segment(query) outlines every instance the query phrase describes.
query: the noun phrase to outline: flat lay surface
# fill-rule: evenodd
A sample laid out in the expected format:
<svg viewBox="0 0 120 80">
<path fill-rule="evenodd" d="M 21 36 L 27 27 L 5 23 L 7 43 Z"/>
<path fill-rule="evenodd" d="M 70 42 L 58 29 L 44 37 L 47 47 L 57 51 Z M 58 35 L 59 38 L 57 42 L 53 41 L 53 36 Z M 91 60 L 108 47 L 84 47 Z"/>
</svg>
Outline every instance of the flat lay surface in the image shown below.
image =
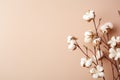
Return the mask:
<svg viewBox="0 0 120 80">
<path fill-rule="evenodd" d="M 120 35 L 119 31 L 120 29 L 120 17 L 117 12 L 120 8 L 120 0 L 0 0 L 0 80 L 93 80 L 89 73 L 87 69 L 80 67 L 80 59 L 82 55 L 79 50 L 73 51 L 73 52 L 67 49 L 67 45 L 66 40 L 67 36 L 70 35 L 77 36 L 79 40 L 79 43 L 83 44 L 83 35 L 85 31 L 92 28 L 94 24 L 90 23 L 85 22 L 87 21 L 82 20 L 82 17 L 85 12 L 90 9 L 95 10 L 95 11 L 97 15 L 97 19 L 101 17 L 102 19 L 101 24 L 110 21 L 114 24 L 115 32 L 112 34 L 119 35 Z M 104 71 L 111 75 L 111 71 L 108 63 L 105 62 L 107 66 L 105 67 L 107 71 Z M 111 80 L 111 78 L 106 73 L 107 79 L 105 80 Z M 97 79 L 100 80 L 102 79 Z"/>
</svg>

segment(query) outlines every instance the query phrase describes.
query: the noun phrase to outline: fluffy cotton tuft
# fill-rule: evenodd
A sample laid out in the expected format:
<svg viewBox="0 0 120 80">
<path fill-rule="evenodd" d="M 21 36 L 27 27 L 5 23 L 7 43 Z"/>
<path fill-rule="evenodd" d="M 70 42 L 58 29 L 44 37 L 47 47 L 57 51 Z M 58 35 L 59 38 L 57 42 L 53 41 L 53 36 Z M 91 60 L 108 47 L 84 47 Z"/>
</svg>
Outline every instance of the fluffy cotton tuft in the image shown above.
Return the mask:
<svg viewBox="0 0 120 80">
<path fill-rule="evenodd" d="M 92 30 L 89 30 L 85 32 L 84 35 L 85 36 L 92 36 L 94 34 Z"/>
<path fill-rule="evenodd" d="M 93 44 L 96 46 L 98 46 L 101 42 L 101 38 L 97 38 L 93 40 Z"/>
<path fill-rule="evenodd" d="M 116 43 L 120 43 L 120 36 L 114 37 L 116 36 L 112 36 L 111 40 L 108 41 L 108 44 L 111 45 L 109 46 L 113 48 L 118 44 Z"/>
<path fill-rule="evenodd" d="M 101 26 L 100 30 L 104 33 L 108 33 L 112 28 L 113 30 L 113 24 L 110 22 L 109 22 L 105 23 L 105 24 Z"/>
<path fill-rule="evenodd" d="M 84 56 L 82 59 L 81 57 L 80 64 L 83 68 L 86 62 L 86 58 Z"/>
<path fill-rule="evenodd" d="M 104 77 L 104 71 L 103 73 L 104 70 L 102 66 L 100 65 L 98 65 L 94 68 L 90 69 L 90 73 L 91 73 L 93 78 L 95 78 L 95 79 Z"/>
<path fill-rule="evenodd" d="M 111 48 L 109 50 L 109 58 L 116 60 L 118 60 L 120 57 L 120 48 L 115 48 L 117 49 Z"/>
<path fill-rule="evenodd" d="M 82 59 L 81 57 L 80 64 L 82 67 L 90 67 L 92 64 L 92 59 L 91 58 L 87 59 L 88 58 L 84 57 Z"/>
<path fill-rule="evenodd" d="M 68 44 L 68 49 L 73 50 L 75 50 L 77 48 L 76 43 L 76 38 L 72 36 L 68 36 L 67 38 L 67 42 L 69 45 Z"/>
<path fill-rule="evenodd" d="M 87 21 L 90 21 L 95 18 L 95 12 L 93 10 L 89 10 L 89 11 L 84 14 L 86 15 L 83 15 L 83 19 Z"/>
<path fill-rule="evenodd" d="M 67 39 L 67 43 L 70 43 L 73 37 L 74 36 L 68 36 Z"/>
<path fill-rule="evenodd" d="M 90 67 L 92 64 L 92 59 L 88 59 L 85 64 L 86 67 Z"/>
<path fill-rule="evenodd" d="M 89 43 L 93 41 L 94 33 L 93 34 L 92 30 L 88 30 L 90 31 L 86 31 L 84 34 L 85 38 L 84 36 L 84 41 L 85 43 Z"/>
<path fill-rule="evenodd" d="M 69 44 L 68 47 L 68 49 L 73 50 L 77 47 L 73 44 Z"/>
</svg>

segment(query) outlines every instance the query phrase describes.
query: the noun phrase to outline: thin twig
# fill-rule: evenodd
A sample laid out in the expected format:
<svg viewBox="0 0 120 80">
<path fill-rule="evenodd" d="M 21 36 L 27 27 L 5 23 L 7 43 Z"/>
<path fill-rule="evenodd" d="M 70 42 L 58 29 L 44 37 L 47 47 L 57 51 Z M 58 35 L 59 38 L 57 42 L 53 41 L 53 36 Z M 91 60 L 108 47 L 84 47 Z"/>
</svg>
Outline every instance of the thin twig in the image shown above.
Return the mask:
<svg viewBox="0 0 120 80">
<path fill-rule="evenodd" d="M 95 56 L 94 54 L 96 61 L 96 62 L 98 66 L 98 61 L 96 55 L 96 48 L 94 46 L 94 48 Z"/>
<path fill-rule="evenodd" d="M 95 21 L 95 19 L 93 19 L 94 26 L 96 33 L 97 37 L 98 36 L 97 27 Z"/>
<path fill-rule="evenodd" d="M 84 51 L 76 41 L 76 45 L 84 55 L 88 58 L 90 58 Z M 94 65 L 98 65 L 94 62 L 93 63 Z"/>
<path fill-rule="evenodd" d="M 106 59 L 115 66 L 115 67 L 117 71 L 117 65 L 108 58 L 105 56 L 103 57 Z"/>
<path fill-rule="evenodd" d="M 97 26 L 97 30 L 99 28 L 101 20 L 103 19 L 101 18 L 99 18 L 98 25 Z"/>
<path fill-rule="evenodd" d="M 90 58 L 83 50 L 77 43 L 77 46 L 82 52 L 86 57 Z"/>
<path fill-rule="evenodd" d="M 113 80 L 114 80 L 115 77 L 114 72 L 114 68 L 111 62 L 112 73 L 113 75 Z"/>
</svg>

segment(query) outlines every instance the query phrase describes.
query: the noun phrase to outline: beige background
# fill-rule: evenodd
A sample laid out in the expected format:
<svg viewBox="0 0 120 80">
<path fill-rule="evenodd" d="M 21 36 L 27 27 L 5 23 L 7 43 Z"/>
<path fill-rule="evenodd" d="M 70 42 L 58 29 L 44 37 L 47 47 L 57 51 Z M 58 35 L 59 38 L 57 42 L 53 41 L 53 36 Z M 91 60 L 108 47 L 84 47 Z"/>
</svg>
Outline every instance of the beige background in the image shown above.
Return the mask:
<svg viewBox="0 0 120 80">
<path fill-rule="evenodd" d="M 91 28 L 92 28 L 92 23 L 88 23 L 82 20 L 82 16 L 88 9 L 92 9 L 96 11 L 97 17 L 97 18 L 102 17 L 103 19 L 102 23 L 106 22 L 107 21 L 111 21 L 114 23 L 116 31 L 119 34 L 118 30 L 120 29 L 120 18 L 117 13 L 117 10 L 120 9 L 120 0 L 0 0 L 0 80 L 93 80 L 88 72 L 88 69 L 82 68 L 81 68 L 79 63 L 80 59 L 83 55 L 77 50 L 73 52 L 69 51 L 67 48 L 66 37 L 69 35 L 73 35 L 77 36 L 81 43 L 83 42 L 83 32 Z M 111 74 L 110 68 L 109 66 L 105 68 L 110 71 L 104 71 L 110 74 Z M 107 80 L 112 80 L 107 73 Z"/>
</svg>

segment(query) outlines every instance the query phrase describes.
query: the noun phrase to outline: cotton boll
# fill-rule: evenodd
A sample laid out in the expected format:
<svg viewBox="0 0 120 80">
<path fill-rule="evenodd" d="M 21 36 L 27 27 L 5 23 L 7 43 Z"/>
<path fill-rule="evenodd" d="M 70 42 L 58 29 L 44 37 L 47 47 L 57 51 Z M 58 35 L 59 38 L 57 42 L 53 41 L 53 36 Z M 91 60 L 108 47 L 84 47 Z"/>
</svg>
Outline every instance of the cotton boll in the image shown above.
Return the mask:
<svg viewBox="0 0 120 80">
<path fill-rule="evenodd" d="M 97 69 L 93 68 L 89 70 L 91 71 L 90 72 L 91 74 L 96 72 L 96 70 Z"/>
<path fill-rule="evenodd" d="M 83 68 L 85 63 L 84 61 L 80 61 L 80 64 Z"/>
<path fill-rule="evenodd" d="M 72 39 L 73 40 L 75 40 L 73 41 L 77 40 L 77 38 L 73 36 L 68 36 L 67 39 L 67 43 L 70 43 Z"/>
<path fill-rule="evenodd" d="M 120 48 L 117 48 L 116 51 L 120 53 Z"/>
<path fill-rule="evenodd" d="M 111 59 L 115 57 L 115 54 L 111 54 L 113 53 L 109 54 L 109 58 L 111 58 Z"/>
<path fill-rule="evenodd" d="M 89 11 L 84 14 L 86 15 L 83 15 L 83 19 L 87 21 L 90 21 L 95 18 L 95 14 L 93 10 L 89 10 Z"/>
<path fill-rule="evenodd" d="M 95 12 L 92 10 L 90 10 L 90 14 L 89 15 L 92 20 L 95 16 Z"/>
<path fill-rule="evenodd" d="M 104 25 L 108 26 L 111 30 L 113 28 L 113 24 L 110 22 L 109 22 Z"/>
<path fill-rule="evenodd" d="M 116 49 L 117 53 L 116 55 L 117 61 L 120 57 L 120 48 L 118 48 Z"/>
<path fill-rule="evenodd" d="M 86 61 L 85 65 L 86 67 L 90 67 L 92 64 L 92 59 L 90 59 Z"/>
<path fill-rule="evenodd" d="M 107 28 L 104 24 L 103 26 L 101 26 L 100 30 L 104 33 L 108 33 Z"/>
<path fill-rule="evenodd" d="M 98 73 L 99 77 L 102 77 L 100 78 L 104 77 L 104 73 L 103 72 L 100 72 Z"/>
<path fill-rule="evenodd" d="M 83 68 L 86 61 L 86 58 L 84 56 L 82 59 L 81 57 L 80 64 Z"/>
<path fill-rule="evenodd" d="M 93 74 L 92 78 L 93 77 L 95 79 L 97 79 L 99 75 L 97 74 Z"/>
<path fill-rule="evenodd" d="M 120 58 L 120 52 L 118 52 L 117 55 L 118 58 Z"/>
<path fill-rule="evenodd" d="M 81 57 L 80 64 L 82 67 L 90 67 L 92 64 L 92 59 L 91 58 L 87 59 L 88 58 L 84 57 L 82 59 Z"/>
<path fill-rule="evenodd" d="M 116 45 L 116 42 L 112 42 L 112 44 L 110 45 L 113 49 Z"/>
<path fill-rule="evenodd" d="M 110 44 L 110 47 L 114 48 L 116 46 L 116 42 L 112 42 L 114 43 Z"/>
<path fill-rule="evenodd" d="M 96 79 L 96 78 L 100 78 L 104 77 L 104 74 L 103 69 L 104 71 L 103 66 L 99 65 L 95 66 L 97 67 L 91 69 L 90 72 L 92 75 L 92 77 Z"/>
<path fill-rule="evenodd" d="M 78 39 L 72 36 L 68 36 L 67 38 L 67 42 L 69 45 L 68 44 L 68 49 L 75 50 L 77 47 L 77 43 L 76 40 Z"/>
<path fill-rule="evenodd" d="M 70 43 L 73 37 L 74 36 L 68 36 L 67 39 L 67 43 Z"/>
<path fill-rule="evenodd" d="M 110 41 L 112 42 L 116 41 L 116 37 L 114 36 L 112 36 Z"/>
<path fill-rule="evenodd" d="M 75 48 L 77 47 L 73 44 L 69 44 L 68 47 L 68 49 L 73 50 L 77 49 Z"/>
<path fill-rule="evenodd" d="M 97 65 L 97 67 L 96 67 L 98 71 L 103 71 L 104 70 L 102 66 L 101 65 Z"/>
<path fill-rule="evenodd" d="M 117 42 L 115 36 L 112 36 L 111 40 L 108 41 L 108 45 L 109 43 L 111 47 L 114 48 L 116 46 Z"/>
<path fill-rule="evenodd" d="M 83 15 L 83 19 L 87 21 L 91 20 L 90 19 L 88 15 Z"/>
<path fill-rule="evenodd" d="M 120 57 L 120 51 L 116 49 L 117 53 L 114 59 L 114 60 L 118 60 Z"/>
<path fill-rule="evenodd" d="M 110 48 L 109 51 L 109 58 L 111 58 L 111 59 L 116 57 L 117 52 L 116 51 L 114 48 Z"/>
<path fill-rule="evenodd" d="M 120 40 L 120 36 L 118 36 L 117 38 L 116 36 L 116 40 L 119 44 Z"/>
<path fill-rule="evenodd" d="M 86 31 L 84 34 L 85 37 L 84 40 L 85 43 L 89 43 L 92 42 L 94 36 L 94 32 L 93 34 L 92 30 L 88 30 L 90 31 Z"/>
<path fill-rule="evenodd" d="M 80 61 L 84 61 L 88 60 L 84 57 L 80 59 L 82 60 Z"/>
<path fill-rule="evenodd" d="M 96 79 L 96 78 L 100 78 L 104 77 L 104 74 L 103 69 L 104 71 L 103 66 L 99 65 L 95 66 L 97 67 L 91 69 L 90 72 L 92 75 L 92 77 Z"/>
<path fill-rule="evenodd" d="M 70 43 L 71 44 L 76 44 L 76 41 L 75 40 L 71 40 Z"/>
<path fill-rule="evenodd" d="M 108 33 L 113 27 L 113 24 L 110 22 L 106 23 L 105 24 L 101 26 L 100 30 L 104 33 Z"/>
<path fill-rule="evenodd" d="M 115 54 L 116 52 L 117 51 L 113 48 L 110 48 L 109 51 L 110 54 Z"/>
<path fill-rule="evenodd" d="M 84 34 L 85 38 L 87 36 L 91 36 L 95 34 L 91 31 L 93 30 L 88 30 L 90 31 L 86 31 Z"/>
<path fill-rule="evenodd" d="M 100 44 L 101 40 L 101 38 L 97 38 L 93 40 L 93 44 L 96 46 L 98 46 Z"/>
<path fill-rule="evenodd" d="M 111 45 L 109 46 L 113 48 L 117 46 L 118 43 L 120 43 L 120 36 L 114 37 L 116 36 L 112 36 L 110 40 L 109 39 L 108 44 Z"/>
</svg>

